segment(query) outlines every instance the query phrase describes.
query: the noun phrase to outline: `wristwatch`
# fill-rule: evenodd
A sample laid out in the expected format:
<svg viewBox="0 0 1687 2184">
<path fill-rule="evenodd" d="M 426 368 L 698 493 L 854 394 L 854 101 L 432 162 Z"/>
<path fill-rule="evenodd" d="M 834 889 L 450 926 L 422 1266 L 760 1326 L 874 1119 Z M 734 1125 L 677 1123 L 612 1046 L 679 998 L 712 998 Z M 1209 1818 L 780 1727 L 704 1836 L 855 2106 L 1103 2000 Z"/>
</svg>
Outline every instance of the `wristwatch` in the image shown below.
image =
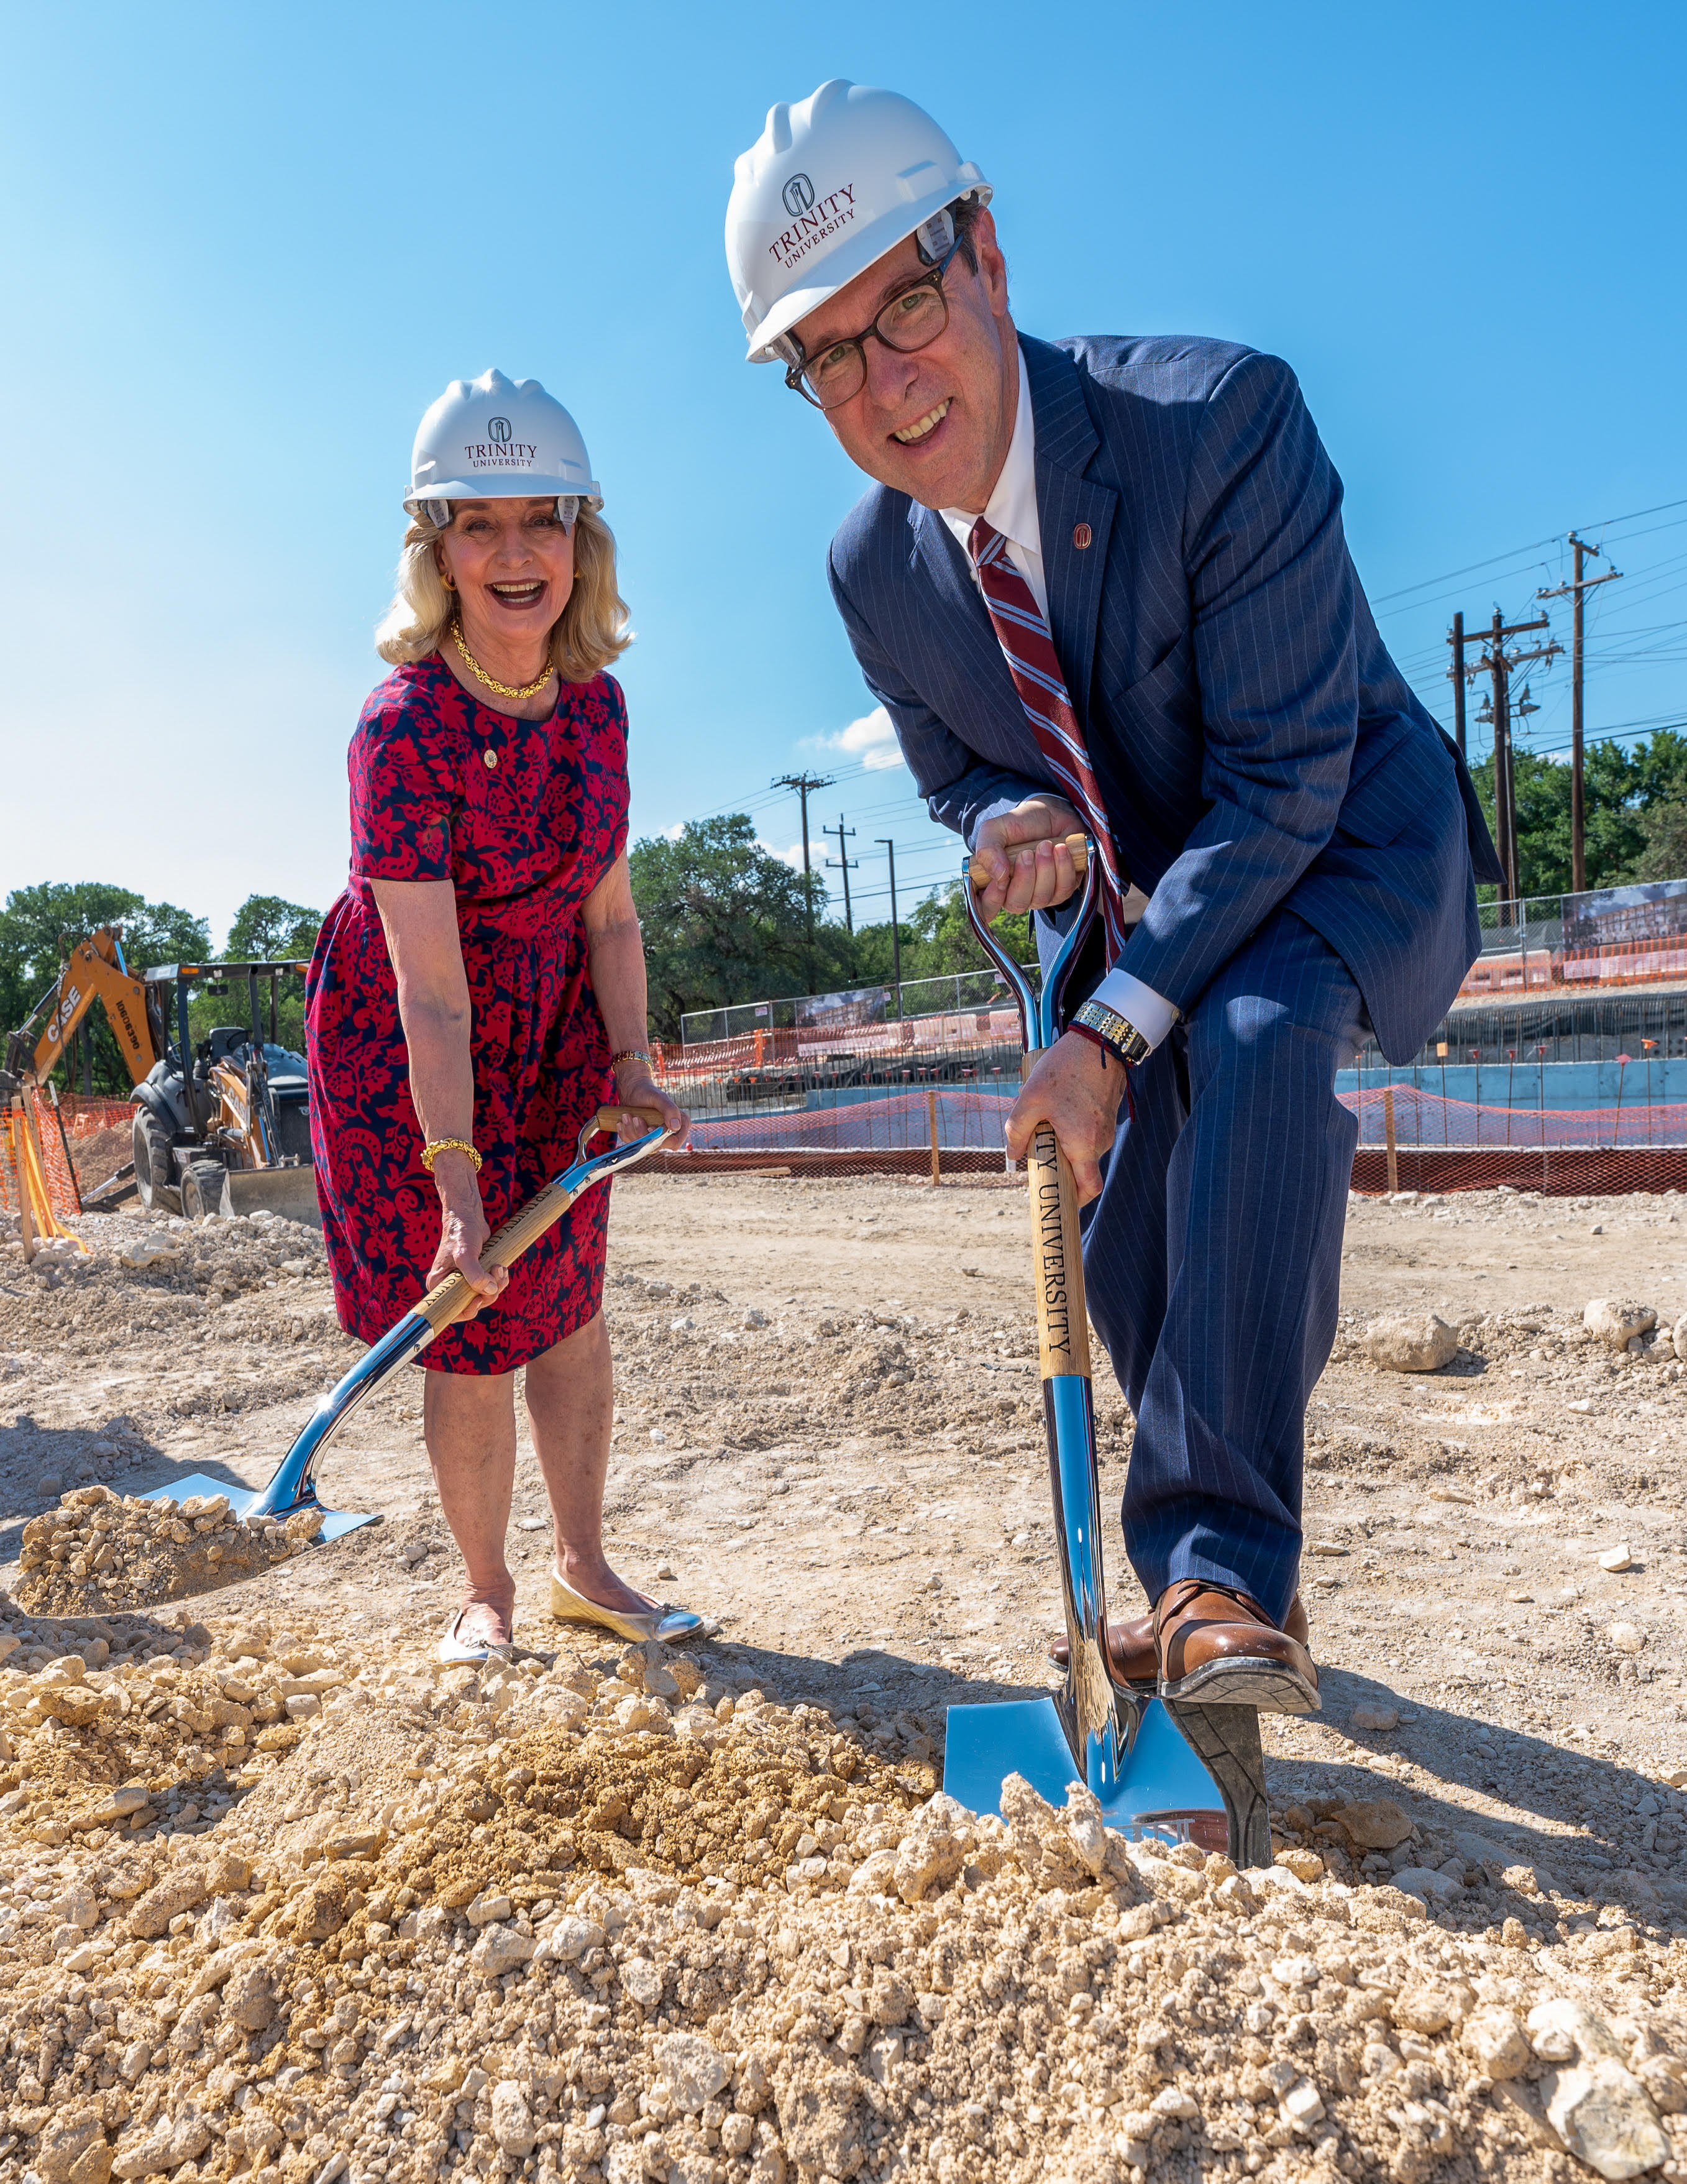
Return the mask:
<svg viewBox="0 0 1687 2184">
<path fill-rule="evenodd" d="M 1085 1002 L 1074 1012 L 1068 1027 L 1102 1048 L 1127 1068 L 1145 1060 L 1153 1050 L 1150 1042 L 1127 1017 L 1102 1001 L 1094 999 Z"/>
</svg>

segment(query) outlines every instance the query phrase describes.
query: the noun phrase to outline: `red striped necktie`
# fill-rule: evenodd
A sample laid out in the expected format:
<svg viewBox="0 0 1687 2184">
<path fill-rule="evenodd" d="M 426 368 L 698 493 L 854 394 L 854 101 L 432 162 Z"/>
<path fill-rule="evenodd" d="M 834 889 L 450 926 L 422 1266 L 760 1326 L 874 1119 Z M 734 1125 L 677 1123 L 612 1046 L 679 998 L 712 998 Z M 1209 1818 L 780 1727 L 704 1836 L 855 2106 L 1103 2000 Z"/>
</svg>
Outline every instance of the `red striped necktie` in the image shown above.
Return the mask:
<svg viewBox="0 0 1687 2184">
<path fill-rule="evenodd" d="M 1038 746 L 1096 845 L 1102 870 L 1102 904 L 1109 967 L 1116 961 L 1126 942 L 1122 905 L 1125 890 L 1101 796 L 1048 626 L 1027 582 L 1006 554 L 1005 537 L 980 516 L 970 534 L 970 550 L 983 596 Z"/>
</svg>

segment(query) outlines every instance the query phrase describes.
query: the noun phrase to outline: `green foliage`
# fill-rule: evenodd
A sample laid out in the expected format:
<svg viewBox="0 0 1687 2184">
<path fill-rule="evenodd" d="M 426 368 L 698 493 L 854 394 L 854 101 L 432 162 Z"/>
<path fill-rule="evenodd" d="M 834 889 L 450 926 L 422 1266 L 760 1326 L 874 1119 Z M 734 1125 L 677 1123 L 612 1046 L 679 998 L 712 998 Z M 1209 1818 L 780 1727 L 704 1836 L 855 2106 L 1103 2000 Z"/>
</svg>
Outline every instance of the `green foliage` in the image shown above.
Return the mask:
<svg viewBox="0 0 1687 2184">
<path fill-rule="evenodd" d="M 322 913 L 273 895 L 252 894 L 242 904 L 231 924 L 221 958 L 226 961 L 309 960 L 322 922 Z"/>
<path fill-rule="evenodd" d="M 123 951 L 132 973 L 151 964 L 181 960 L 203 960 L 210 955 L 210 936 L 207 922 L 170 903 L 150 903 L 134 891 L 109 884 L 47 883 L 12 891 L 0 913 L 0 1028 L 15 1029 L 58 978 L 61 958 L 61 937 L 72 946 L 103 925 L 120 928 Z M 130 1090 L 127 1072 L 101 1011 L 97 1006 L 84 1022 L 92 1026 L 93 1080 L 96 1091 L 122 1095 Z"/>
<path fill-rule="evenodd" d="M 859 927 L 854 933 L 822 916 L 826 899 L 816 880 L 812 978 L 805 928 L 802 878 L 758 845 L 750 817 L 738 814 L 688 825 L 678 838 L 643 839 L 629 854 L 632 887 L 643 931 L 652 1034 L 668 1040 L 679 1038 L 681 1017 L 688 1011 L 803 994 L 892 983 L 894 941 L 889 921 Z M 967 923 L 957 883 L 935 890 L 899 922 L 903 981 L 986 967 L 986 961 Z M 1027 918 L 1004 919 L 999 928 L 1021 961 L 1033 955 Z"/>
<path fill-rule="evenodd" d="M 806 947 L 803 878 L 757 844 L 750 818 L 736 814 L 688 823 L 677 838 L 649 838 L 636 844 L 628 856 L 632 886 L 643 933 L 652 1030 L 658 1038 L 677 1039 L 681 1017 L 688 1011 L 806 989 Z M 825 933 L 816 900 L 816 940 Z"/>
<path fill-rule="evenodd" d="M 1667 729 L 1629 749 L 1606 741 L 1588 747 L 1584 766 L 1584 822 L 1587 883 L 1591 888 L 1615 885 L 1629 879 L 1687 876 L 1687 864 L 1669 844 L 1677 840 L 1687 850 L 1687 825 L 1679 824 L 1672 836 L 1665 815 L 1670 808 L 1687 804 L 1687 737 Z M 1569 764 L 1520 750 L 1514 755 L 1521 889 L 1525 897 L 1567 892 L 1571 886 Z M 1494 767 L 1491 755 L 1472 772 L 1491 830 L 1494 825 Z"/>
</svg>

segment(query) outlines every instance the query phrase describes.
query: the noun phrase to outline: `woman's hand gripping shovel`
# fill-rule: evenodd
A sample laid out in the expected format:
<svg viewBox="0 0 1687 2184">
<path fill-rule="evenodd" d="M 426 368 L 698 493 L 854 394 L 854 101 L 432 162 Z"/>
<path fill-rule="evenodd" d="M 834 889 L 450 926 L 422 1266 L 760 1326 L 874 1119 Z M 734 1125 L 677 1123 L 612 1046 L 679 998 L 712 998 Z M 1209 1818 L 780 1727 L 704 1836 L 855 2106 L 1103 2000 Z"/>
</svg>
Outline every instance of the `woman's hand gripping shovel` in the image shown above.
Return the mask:
<svg viewBox="0 0 1687 2184">
<path fill-rule="evenodd" d="M 1027 1160 L 1041 1380 L 1069 1660 L 1064 1689 L 1040 1700 L 952 1707 L 948 1712 L 944 1790 L 972 1811 L 999 1814 L 1005 1779 L 1017 1774 L 1052 1805 L 1061 1806 L 1074 1780 L 1095 1794 L 1106 1825 L 1133 1836 L 1149 1835 L 1224 1851 L 1240 1866 L 1270 1863 L 1270 1836 L 1256 1712 L 1250 1707 L 1167 1707 L 1148 1692 L 1116 1683 L 1108 1662 L 1097 1461 L 1077 1200 L 1071 1170 L 1048 1124 L 1037 1128 Z M 1061 989 L 1090 923 L 1095 904 L 1098 866 L 1086 843 L 1073 844 L 1085 879 L 1077 915 L 1038 995 L 992 934 L 979 910 L 970 866 L 962 866 L 964 898 L 977 938 L 1018 1001 L 1028 1076 L 1034 1057 L 1055 1041 Z"/>
<path fill-rule="evenodd" d="M 472 1305 L 474 1293 L 462 1274 L 454 1273 L 417 1301 L 320 1401 L 312 1417 L 264 1490 L 227 1497 L 236 1516 L 287 1518 L 304 1511 L 320 1513 L 322 1522 L 315 1536 L 328 1541 L 378 1518 L 376 1514 L 326 1510 L 318 1499 L 313 1469 L 322 1451 L 362 1402 L 398 1368 L 411 1362 Z M 610 1106 L 599 1108 L 579 1134 L 576 1161 L 532 1197 L 490 1238 L 480 1255 L 485 1267 L 509 1267 L 594 1185 L 648 1156 L 667 1135 L 659 1114 L 649 1108 Z M 226 1482 L 197 1473 L 154 1490 L 144 1499 L 228 1494 Z M 594 1135 L 614 1134 L 625 1120 L 655 1125 L 589 1158 L 586 1148 Z"/>
</svg>

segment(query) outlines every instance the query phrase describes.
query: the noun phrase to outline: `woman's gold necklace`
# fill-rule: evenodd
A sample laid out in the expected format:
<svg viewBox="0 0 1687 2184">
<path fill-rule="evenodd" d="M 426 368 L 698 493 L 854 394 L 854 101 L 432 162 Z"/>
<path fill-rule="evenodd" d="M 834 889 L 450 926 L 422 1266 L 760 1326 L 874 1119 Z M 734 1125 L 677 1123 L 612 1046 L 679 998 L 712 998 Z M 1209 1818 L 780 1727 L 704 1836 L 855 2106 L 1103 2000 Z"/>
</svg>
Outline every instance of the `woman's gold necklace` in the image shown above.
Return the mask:
<svg viewBox="0 0 1687 2184">
<path fill-rule="evenodd" d="M 550 680 L 554 671 L 548 664 L 536 680 L 522 686 L 514 686 L 500 682 L 486 671 L 475 659 L 465 643 L 459 618 L 452 622 L 450 634 L 462 660 L 471 673 L 481 683 L 498 695 L 512 699 L 524 700 L 537 694 Z"/>
</svg>

